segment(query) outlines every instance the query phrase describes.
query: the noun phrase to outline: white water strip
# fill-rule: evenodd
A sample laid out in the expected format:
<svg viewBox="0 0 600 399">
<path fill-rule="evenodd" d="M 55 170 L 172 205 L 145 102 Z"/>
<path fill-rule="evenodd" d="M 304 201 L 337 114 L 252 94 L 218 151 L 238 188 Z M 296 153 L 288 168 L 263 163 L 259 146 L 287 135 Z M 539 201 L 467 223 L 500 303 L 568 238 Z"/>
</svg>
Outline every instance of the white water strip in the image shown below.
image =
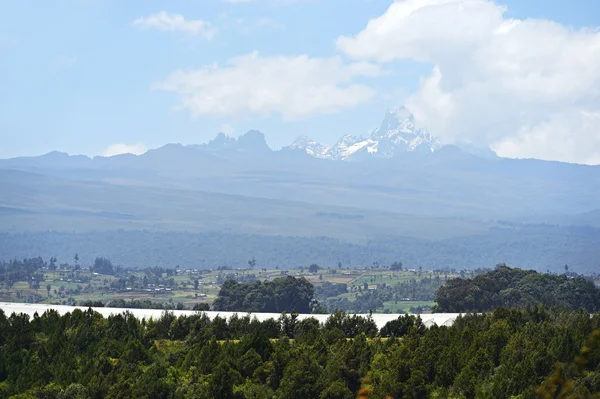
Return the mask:
<svg viewBox="0 0 600 399">
<path fill-rule="evenodd" d="M 0 307 L 8 317 L 13 313 L 23 313 L 32 317 L 36 313 L 41 316 L 45 311 L 52 309 L 55 310 L 61 315 L 71 312 L 76 309 L 87 310 L 87 307 L 44 304 L 12 303 L 6 302 L 0 302 Z M 100 307 L 92 309 L 106 317 L 111 315 L 124 313 L 126 310 L 139 319 L 159 319 L 165 310 L 153 309 L 107 308 Z M 240 318 L 248 315 L 261 321 L 267 320 L 272 318 L 276 320 L 282 315 L 275 313 L 255 313 L 207 311 L 205 313 L 211 320 L 218 316 L 228 319 L 236 313 Z M 438 313 L 434 314 L 420 314 L 423 323 L 428 327 L 434 324 L 450 326 L 459 315 L 456 313 Z M 403 314 L 372 314 L 372 318 L 380 330 L 388 322 L 396 319 Z M 315 318 L 321 323 L 325 322 L 330 315 L 326 314 L 300 314 L 297 319 Z M 177 316 L 189 316 L 197 313 L 196 311 L 186 310 L 172 310 L 171 312 Z M 366 313 L 358 316 L 367 317 Z"/>
</svg>

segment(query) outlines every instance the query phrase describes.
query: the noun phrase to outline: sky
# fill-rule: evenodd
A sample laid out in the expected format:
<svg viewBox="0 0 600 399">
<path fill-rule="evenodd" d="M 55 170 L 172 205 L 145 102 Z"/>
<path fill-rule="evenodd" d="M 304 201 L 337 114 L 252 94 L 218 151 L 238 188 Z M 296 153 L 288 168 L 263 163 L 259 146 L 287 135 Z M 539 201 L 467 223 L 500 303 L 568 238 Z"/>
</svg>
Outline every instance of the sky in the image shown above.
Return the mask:
<svg viewBox="0 0 600 399">
<path fill-rule="evenodd" d="M 0 158 L 37 155 L 55 150 L 92 156 L 130 152 L 138 154 L 168 143 L 197 144 L 209 141 L 220 131 L 236 137 L 253 128 L 262 131 L 273 150 L 288 145 L 301 134 L 325 144 L 332 144 L 344 134 L 366 135 L 380 123 L 387 108 L 405 104 L 419 123 L 446 144 L 464 140 L 493 148 L 501 156 L 600 164 L 600 3 L 596 0 L 396 0 L 181 0 L 161 1 L 81 0 L 5 1 L 0 4 Z"/>
</svg>

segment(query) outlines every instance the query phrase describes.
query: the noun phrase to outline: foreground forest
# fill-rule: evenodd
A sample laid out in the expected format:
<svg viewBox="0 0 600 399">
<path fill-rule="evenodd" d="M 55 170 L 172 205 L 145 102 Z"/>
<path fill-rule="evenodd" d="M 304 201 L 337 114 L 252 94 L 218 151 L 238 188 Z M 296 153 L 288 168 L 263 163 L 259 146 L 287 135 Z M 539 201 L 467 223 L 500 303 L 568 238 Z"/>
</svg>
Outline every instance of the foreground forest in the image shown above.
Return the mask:
<svg viewBox="0 0 600 399">
<path fill-rule="evenodd" d="M 372 398 L 449 398 L 462 399 L 589 398 L 600 389 L 600 315 L 600 292 L 591 277 L 583 277 L 567 270 L 561 276 L 498 265 L 494 270 L 462 271 L 449 277 L 443 271 L 406 271 L 399 262 L 386 266 L 379 265 L 356 275 L 341 268 L 324 270 L 315 264 L 297 271 L 307 276 L 293 277 L 286 271 L 247 270 L 240 273 L 227 268 L 215 271 L 219 289 L 211 306 L 212 310 L 280 312 L 280 318 L 261 322 L 249 316 L 211 319 L 200 311 L 209 310 L 209 303 L 198 303 L 195 314 L 177 317 L 167 310 L 156 320 L 140 320 L 127 312 L 106 318 L 92 310 L 76 310 L 61 317 L 55 310 L 34 316 L 7 314 L 0 310 L 0 399 L 201 398 L 243 399 L 258 398 L 308 398 L 337 399 L 355 398 L 360 391 Z M 43 290 L 48 299 L 72 302 L 44 281 L 47 275 L 62 274 L 65 280 L 86 280 L 68 284 L 81 284 L 81 296 L 90 295 L 84 306 L 117 306 L 169 308 L 173 303 L 118 299 L 105 303 L 93 299 L 92 283 L 100 284 L 95 290 L 128 294 L 152 286 L 178 287 L 189 291 L 195 301 L 201 282 L 212 279 L 212 274 L 187 273 L 156 267 L 137 272 L 116 266 L 104 258 L 98 258 L 86 273 L 82 270 L 75 255 L 75 265 L 58 265 L 53 257 L 48 263 L 39 258 L 0 263 L 0 280 L 4 287 L 18 286 L 26 279 L 33 291 Z M 453 325 L 426 328 L 418 316 L 401 316 L 379 329 L 370 316 L 354 316 L 336 310 L 338 305 L 372 304 L 410 293 L 432 295 L 436 289 L 437 311 L 469 313 L 457 319 Z M 295 312 L 318 313 L 335 311 L 324 324 L 313 318 L 299 320 Z M 164 289 L 157 299 L 177 293 Z"/>
<path fill-rule="evenodd" d="M 361 391 L 373 398 L 465 398 L 595 398 L 591 393 L 600 392 L 600 352 L 598 332 L 600 317 L 583 311 L 560 312 L 533 306 L 525 310 L 497 309 L 485 315 L 460 316 L 452 326 L 425 328 L 415 316 L 402 316 L 378 331 L 371 319 L 335 313 L 323 325 L 314 319 L 297 320 L 294 314 L 261 322 L 247 317 L 211 320 L 202 313 L 187 317 L 177 317 L 166 312 L 157 320 L 139 320 L 127 313 L 104 318 L 92 310 L 76 310 L 63 316 L 52 310 L 30 320 L 26 315 L 6 315 L 0 310 L 0 398 L 28 399 L 139 398 L 212 398 L 352 399 Z"/>
</svg>

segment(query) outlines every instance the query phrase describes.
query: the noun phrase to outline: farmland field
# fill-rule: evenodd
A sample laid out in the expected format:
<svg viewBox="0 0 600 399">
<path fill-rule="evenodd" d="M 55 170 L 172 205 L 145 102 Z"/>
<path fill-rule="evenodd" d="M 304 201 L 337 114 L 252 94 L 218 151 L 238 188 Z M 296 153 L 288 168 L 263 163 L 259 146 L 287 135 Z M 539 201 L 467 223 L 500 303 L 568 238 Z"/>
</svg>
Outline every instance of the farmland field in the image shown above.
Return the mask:
<svg viewBox="0 0 600 399">
<path fill-rule="evenodd" d="M 335 303 L 339 300 L 359 301 L 364 293 L 375 292 L 383 288 L 394 289 L 412 284 L 417 286 L 424 280 L 431 281 L 434 277 L 442 280 L 459 276 L 455 274 L 443 274 L 430 271 L 392 271 L 384 269 L 322 269 L 312 274 L 303 268 L 287 270 L 264 269 L 258 270 L 243 269 L 227 270 L 172 270 L 159 276 L 146 269 L 141 270 L 129 269 L 122 270 L 118 277 L 94 273 L 87 269 L 74 270 L 70 265 L 53 271 L 43 270 L 43 279 L 39 281 L 20 281 L 10 284 L 0 284 L 0 301 L 38 303 L 61 305 L 79 305 L 91 301 L 101 301 L 104 305 L 119 300 L 129 301 L 136 300 L 162 304 L 166 307 L 183 309 L 191 308 L 200 303 L 211 305 L 219 292 L 221 283 L 231 277 L 241 282 L 264 281 L 287 275 L 298 277 L 304 277 L 314 285 L 316 291 L 328 284 L 346 284 L 347 291 L 338 295 L 316 298 L 322 302 Z M 396 297 L 392 300 L 383 301 L 383 306 L 373 310 L 374 313 L 402 313 L 419 308 L 421 312 L 427 312 L 430 307 L 434 305 L 433 297 L 422 300 L 410 297 Z"/>
</svg>

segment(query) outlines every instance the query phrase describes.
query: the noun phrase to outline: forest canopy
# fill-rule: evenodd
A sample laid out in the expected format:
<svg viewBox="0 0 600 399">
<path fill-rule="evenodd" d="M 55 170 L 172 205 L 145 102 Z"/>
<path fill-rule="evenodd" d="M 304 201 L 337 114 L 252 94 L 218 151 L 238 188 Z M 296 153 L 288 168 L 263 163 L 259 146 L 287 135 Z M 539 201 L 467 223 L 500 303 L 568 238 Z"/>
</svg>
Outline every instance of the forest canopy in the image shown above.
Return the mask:
<svg viewBox="0 0 600 399">
<path fill-rule="evenodd" d="M 126 312 L 105 318 L 92 310 L 76 310 L 61 316 L 53 309 L 32 318 L 23 314 L 7 315 L 0 309 L 0 398 L 86 399 L 90 398 L 235 399 L 258 398 L 293 399 L 353 399 L 359 391 L 371 393 L 370 398 L 382 399 L 386 397 L 415 399 L 434 398 L 553 398 L 558 389 L 564 389 L 565 398 L 597 398 L 600 391 L 600 318 L 582 311 L 570 312 L 535 307 L 525 310 L 498 309 L 485 315 L 468 315 L 458 318 L 453 325 L 425 328 L 416 316 L 403 316 L 389 323 L 380 332 L 370 318 L 336 313 L 323 324 L 313 318 L 299 320 L 294 313 L 261 322 L 249 316 L 211 319 L 203 313 L 177 317 L 166 311 L 159 319 L 141 320 Z"/>
</svg>

